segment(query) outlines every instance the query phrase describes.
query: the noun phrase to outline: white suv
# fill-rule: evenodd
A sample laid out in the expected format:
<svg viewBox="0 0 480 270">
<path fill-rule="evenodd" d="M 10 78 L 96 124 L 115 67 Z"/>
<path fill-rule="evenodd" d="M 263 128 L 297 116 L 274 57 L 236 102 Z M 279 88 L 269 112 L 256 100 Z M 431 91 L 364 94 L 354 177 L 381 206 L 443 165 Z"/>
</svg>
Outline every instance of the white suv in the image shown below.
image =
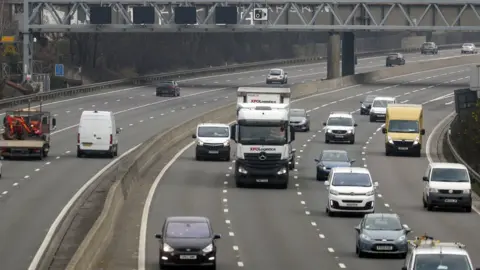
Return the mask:
<svg viewBox="0 0 480 270">
<path fill-rule="evenodd" d="M 331 112 L 328 118 L 327 122 L 323 122 L 325 133 L 325 143 L 336 142 L 348 142 L 351 144 L 355 144 L 355 128 L 357 125 L 352 115 L 348 112 Z"/>
<path fill-rule="evenodd" d="M 375 122 L 379 120 L 380 119 L 384 121 L 385 121 L 386 115 L 387 105 L 390 104 L 395 104 L 397 103 L 395 98 L 393 97 L 376 97 L 373 101 L 371 106 L 370 113 L 370 122 Z"/>
<path fill-rule="evenodd" d="M 375 191 L 378 186 L 378 182 L 373 183 L 369 170 L 365 168 L 355 167 L 336 167 L 331 170 L 328 179 L 324 183 L 329 192 L 326 210 L 329 216 L 333 216 L 336 213 L 373 213 L 375 210 Z"/>
<path fill-rule="evenodd" d="M 424 183 L 423 197 L 422 199 L 424 208 L 427 208 L 430 212 L 434 207 L 457 208 L 464 208 L 467 212 L 471 212 L 472 208 L 471 182 L 467 168 L 463 164 L 453 163 L 449 163 L 433 162 L 428 165 L 425 175 L 423 178 Z"/>
</svg>

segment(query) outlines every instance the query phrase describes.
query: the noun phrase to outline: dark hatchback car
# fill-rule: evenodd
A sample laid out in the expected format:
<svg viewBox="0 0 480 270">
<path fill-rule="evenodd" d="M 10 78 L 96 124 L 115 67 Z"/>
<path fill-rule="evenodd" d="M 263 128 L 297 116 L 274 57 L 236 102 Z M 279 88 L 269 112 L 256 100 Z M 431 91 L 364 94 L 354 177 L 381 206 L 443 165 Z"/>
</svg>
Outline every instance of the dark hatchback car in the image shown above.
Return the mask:
<svg viewBox="0 0 480 270">
<path fill-rule="evenodd" d="M 216 269 L 216 256 L 217 248 L 214 240 L 222 238 L 219 234 L 214 234 L 211 227 L 209 219 L 205 217 L 168 217 L 164 223 L 161 234 L 154 235 L 160 241 L 159 262 L 160 269 L 165 269 L 171 266 L 181 266 L 185 267 L 200 266 L 204 266 L 214 270 Z"/>
<path fill-rule="evenodd" d="M 393 213 L 373 213 L 365 215 L 359 225 L 354 228 L 357 232 L 356 241 L 356 254 L 360 257 L 365 257 L 366 255 L 385 254 L 397 255 L 403 258 L 405 258 L 408 251 L 408 243 L 407 236 L 412 230 L 406 225 L 402 225 L 399 216 Z"/>
<path fill-rule="evenodd" d="M 175 81 L 164 81 L 156 84 L 156 96 L 168 96 L 175 97 L 180 96 L 180 88 L 177 82 Z"/>
<path fill-rule="evenodd" d="M 438 46 L 433 42 L 427 42 L 423 43 L 420 49 L 421 50 L 421 54 L 438 54 Z"/>
<path fill-rule="evenodd" d="M 353 159 L 349 159 L 347 152 L 342 150 L 323 150 L 318 159 L 315 159 L 315 162 L 317 162 L 316 168 L 316 180 L 323 180 L 327 179 L 330 172 L 332 168 L 337 167 L 350 167 L 356 161 Z"/>
<path fill-rule="evenodd" d="M 290 125 L 297 131 L 304 131 L 308 132 L 310 129 L 310 118 L 305 109 L 291 109 L 290 112 Z"/>
<path fill-rule="evenodd" d="M 373 100 L 378 96 L 373 95 L 370 95 L 366 96 L 365 100 L 360 102 L 361 103 L 360 114 L 363 115 L 369 115 L 370 113 L 371 106 L 373 102 Z"/>
<path fill-rule="evenodd" d="M 386 59 L 386 67 L 391 67 L 397 65 L 405 65 L 405 60 L 403 54 L 399 53 L 391 53 L 393 54 L 389 54 Z"/>
</svg>

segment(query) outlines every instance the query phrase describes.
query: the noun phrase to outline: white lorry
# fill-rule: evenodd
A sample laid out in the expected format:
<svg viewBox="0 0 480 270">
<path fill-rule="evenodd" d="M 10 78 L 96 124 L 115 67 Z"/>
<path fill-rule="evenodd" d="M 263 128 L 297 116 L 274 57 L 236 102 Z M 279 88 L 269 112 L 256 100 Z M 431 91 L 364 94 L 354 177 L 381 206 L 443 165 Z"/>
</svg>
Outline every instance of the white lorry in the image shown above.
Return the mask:
<svg viewBox="0 0 480 270">
<path fill-rule="evenodd" d="M 295 149 L 293 149 L 291 144 L 295 138 L 295 130 L 290 126 L 289 119 L 290 88 L 246 88 L 240 87 L 237 93 L 238 98 L 237 107 L 237 121 L 231 128 L 231 137 L 236 143 L 235 181 L 237 187 L 243 187 L 248 184 L 263 183 L 274 184 L 283 189 L 288 188 L 289 174 L 289 170 L 293 169 L 295 165 Z"/>
</svg>

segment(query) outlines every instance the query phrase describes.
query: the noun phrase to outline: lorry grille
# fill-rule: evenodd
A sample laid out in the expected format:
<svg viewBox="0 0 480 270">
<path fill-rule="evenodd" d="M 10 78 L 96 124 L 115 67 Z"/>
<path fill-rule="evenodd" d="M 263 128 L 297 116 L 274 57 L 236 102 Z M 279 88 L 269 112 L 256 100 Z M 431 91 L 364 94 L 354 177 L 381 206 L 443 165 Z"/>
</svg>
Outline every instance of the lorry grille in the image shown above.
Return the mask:
<svg viewBox="0 0 480 270">
<path fill-rule="evenodd" d="M 413 141 L 394 141 L 394 145 L 397 147 L 412 147 L 413 145 Z"/>
<path fill-rule="evenodd" d="M 246 153 L 245 155 L 244 153 L 245 160 L 252 161 L 259 161 L 263 162 L 268 161 L 280 161 L 281 159 L 281 154 L 269 154 L 267 153 L 263 154 L 267 158 L 264 160 L 260 160 L 260 153 Z"/>
</svg>

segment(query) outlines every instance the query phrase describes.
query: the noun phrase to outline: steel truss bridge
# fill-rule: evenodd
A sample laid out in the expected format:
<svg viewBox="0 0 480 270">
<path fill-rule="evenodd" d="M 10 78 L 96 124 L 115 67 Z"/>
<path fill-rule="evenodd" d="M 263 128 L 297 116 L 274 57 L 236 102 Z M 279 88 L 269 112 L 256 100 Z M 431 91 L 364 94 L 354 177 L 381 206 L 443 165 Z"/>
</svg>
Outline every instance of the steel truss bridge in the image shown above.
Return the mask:
<svg viewBox="0 0 480 270">
<path fill-rule="evenodd" d="M 143 1 L 135 0 L 83 0 L 79 1 L 67 0 L 27 0 L 29 12 L 28 29 L 35 32 L 194 32 L 250 32 L 273 31 L 344 31 L 367 30 L 390 31 L 480 31 L 480 17 L 479 12 L 480 0 L 463 2 L 452 0 L 434 0 L 427 2 L 418 0 L 388 1 L 364 0 L 359 2 L 340 0 L 289 0 L 285 1 L 277 0 L 259 2 L 236 0 L 152 0 Z M 215 9 L 222 6 L 237 6 L 237 24 L 223 25 L 215 24 Z M 90 24 L 89 16 L 91 6 L 108 6 L 112 8 L 112 24 Z M 132 7 L 148 6 L 155 10 L 156 24 L 134 24 L 132 18 Z M 175 7 L 196 7 L 197 23 L 184 25 L 175 24 Z M 255 9 L 266 9 L 268 14 L 261 20 L 255 20 L 253 13 Z M 27 4 L 20 0 L 5 0 L 10 4 L 19 5 L 20 10 Z"/>
</svg>

